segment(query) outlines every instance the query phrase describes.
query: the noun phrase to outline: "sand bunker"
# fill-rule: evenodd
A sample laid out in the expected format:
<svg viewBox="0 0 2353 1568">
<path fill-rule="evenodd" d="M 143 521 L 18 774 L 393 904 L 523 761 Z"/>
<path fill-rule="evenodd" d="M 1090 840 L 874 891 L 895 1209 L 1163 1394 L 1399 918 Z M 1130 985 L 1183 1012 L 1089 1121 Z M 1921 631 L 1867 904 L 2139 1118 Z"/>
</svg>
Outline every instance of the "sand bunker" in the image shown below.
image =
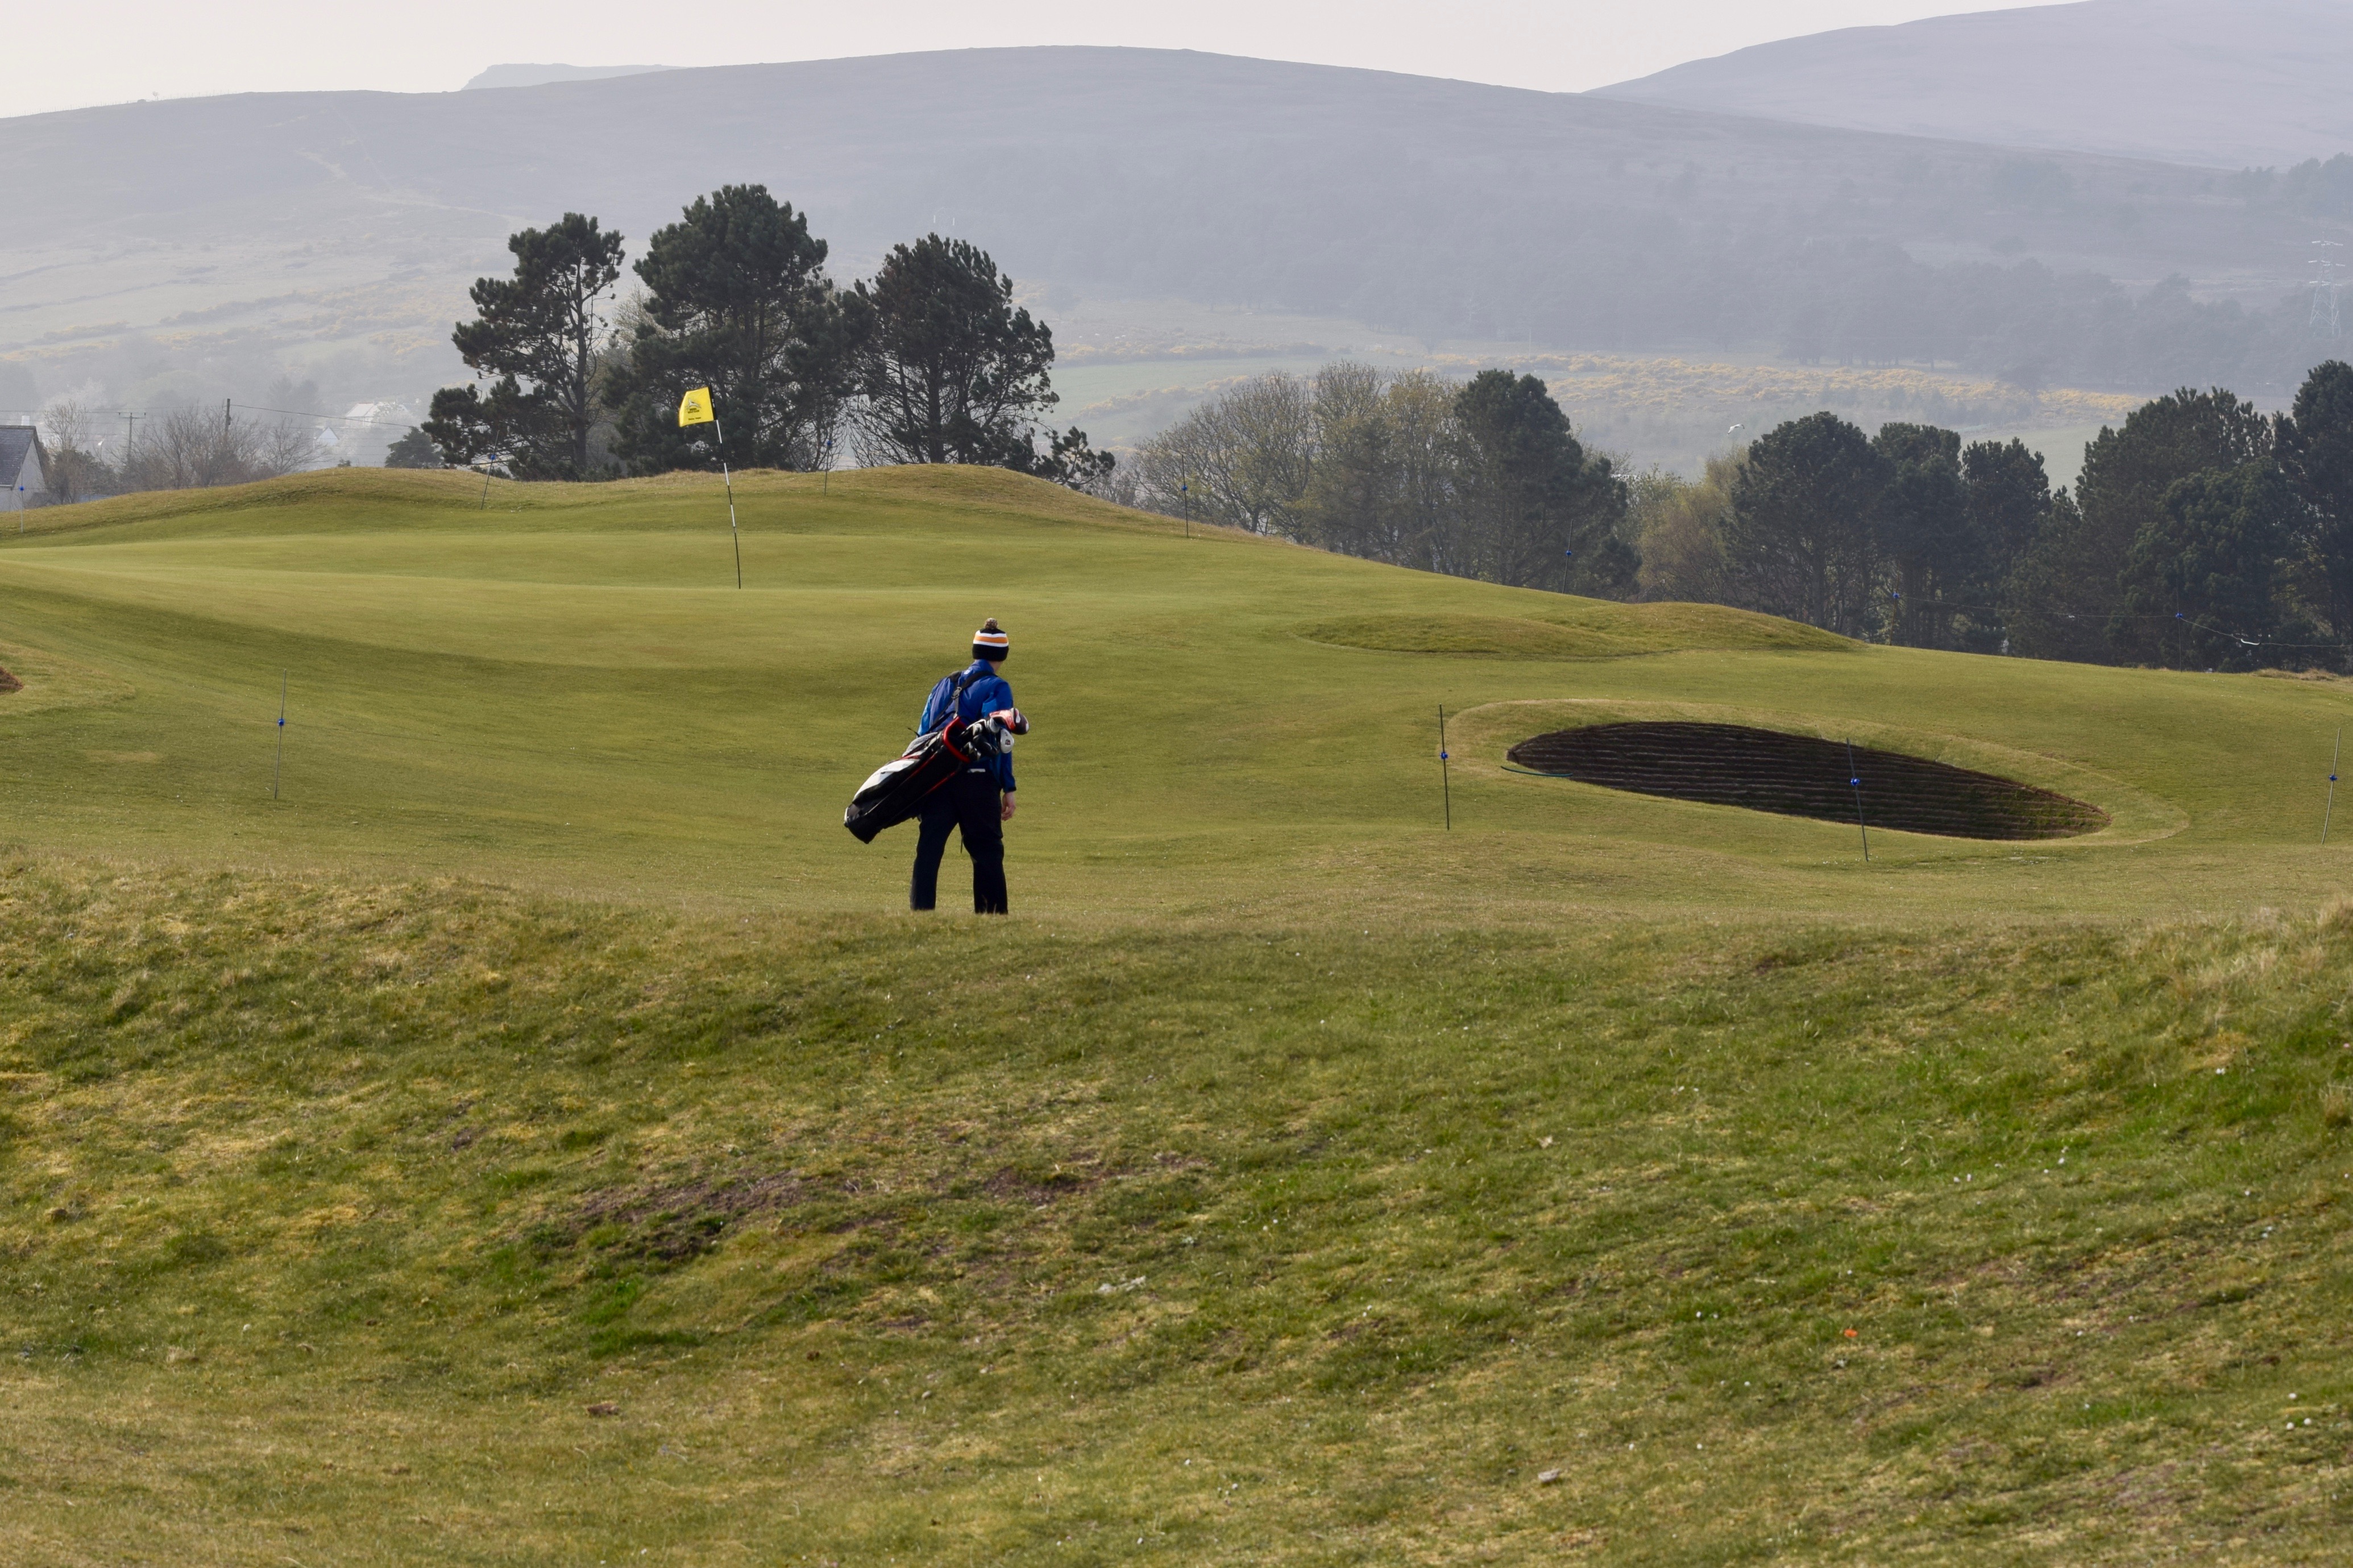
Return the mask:
<svg viewBox="0 0 2353 1568">
<path fill-rule="evenodd" d="M 1861 778 L 1862 817 L 1872 827 L 1965 838 L 2007 840 L 2064 837 L 2095 831 L 2108 825 L 2107 815 L 2084 802 L 2011 780 L 1896 752 L 1855 746 L 1850 773 L 1848 747 L 1841 742 L 1742 726 L 1689 722 L 1622 722 L 1549 732 L 1523 742 L 1509 750 L 1509 760 L 1524 769 L 1619 790 L 1841 822 L 1856 820 L 1858 792 L 1849 780 Z"/>
</svg>

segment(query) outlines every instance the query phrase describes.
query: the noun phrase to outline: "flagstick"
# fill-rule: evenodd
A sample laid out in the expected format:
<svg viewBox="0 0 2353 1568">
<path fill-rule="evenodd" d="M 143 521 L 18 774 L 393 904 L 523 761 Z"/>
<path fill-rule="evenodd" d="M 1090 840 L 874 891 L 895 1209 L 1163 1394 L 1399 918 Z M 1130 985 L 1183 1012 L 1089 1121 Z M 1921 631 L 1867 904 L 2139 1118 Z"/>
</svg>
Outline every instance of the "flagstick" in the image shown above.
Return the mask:
<svg viewBox="0 0 2353 1568">
<path fill-rule="evenodd" d="M 740 544 L 740 532 L 737 527 L 735 509 L 732 499 L 732 475 L 723 454 L 723 428 L 713 415 L 714 435 L 720 447 L 723 462 L 723 478 L 726 485 L 731 525 L 731 537 L 734 545 L 735 563 L 738 590 L 743 587 Z"/>
<path fill-rule="evenodd" d="M 1451 780 L 1443 705 L 1440 704 L 1438 713 L 1441 735 L 1441 749 L 1440 753 L 1442 795 L 1444 802 L 1446 829 L 1451 832 Z"/>
<path fill-rule="evenodd" d="M 280 780 L 282 768 L 283 740 L 286 722 L 288 671 L 281 671 L 281 709 L 277 726 L 278 733 L 276 755 L 273 764 L 272 800 L 280 799 Z"/>
<path fill-rule="evenodd" d="M 2334 785 L 2337 779 L 2337 763 L 2341 750 L 2342 730 L 2340 726 L 2337 731 L 2335 745 L 2332 751 L 2331 771 L 2329 775 L 2327 797 L 2325 806 L 2323 829 L 2320 842 L 2325 845 L 2327 837 L 2330 815 L 2333 811 L 2333 800 Z"/>
</svg>

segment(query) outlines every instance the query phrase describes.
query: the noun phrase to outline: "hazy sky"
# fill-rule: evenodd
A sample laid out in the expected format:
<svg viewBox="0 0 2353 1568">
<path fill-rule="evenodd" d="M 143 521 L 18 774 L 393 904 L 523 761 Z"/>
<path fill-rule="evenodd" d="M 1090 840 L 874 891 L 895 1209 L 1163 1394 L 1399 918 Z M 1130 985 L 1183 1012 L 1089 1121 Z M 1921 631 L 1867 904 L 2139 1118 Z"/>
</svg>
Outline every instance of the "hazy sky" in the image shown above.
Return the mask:
<svg viewBox="0 0 2353 1568">
<path fill-rule="evenodd" d="M 85 0 L 85 4 L 12 6 L 8 52 L 16 64 L 0 98 L 0 114 L 22 114 L 146 97 L 322 89 L 448 91 L 491 63 L 718 65 L 989 46 L 1074 43 L 1170 47 L 1363 67 L 1548 89 L 1584 89 L 1777 37 L 2002 5 L 1890 0 L 1196 0 L 1119 5 L 1057 0 L 988 5 L 966 0 L 870 0 L 866 5 L 776 5 L 774 0 L 690 0 L 670 7 L 632 0 L 404 0 L 375 5 L 282 0 L 192 5 L 186 0 Z"/>
</svg>

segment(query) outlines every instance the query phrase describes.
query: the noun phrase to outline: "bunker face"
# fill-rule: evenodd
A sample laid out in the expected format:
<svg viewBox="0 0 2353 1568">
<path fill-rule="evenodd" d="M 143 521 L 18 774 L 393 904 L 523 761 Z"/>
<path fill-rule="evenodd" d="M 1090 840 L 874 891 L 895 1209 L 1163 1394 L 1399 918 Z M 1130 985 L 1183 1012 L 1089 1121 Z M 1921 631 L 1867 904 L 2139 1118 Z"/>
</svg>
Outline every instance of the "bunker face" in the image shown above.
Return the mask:
<svg viewBox="0 0 2353 1568">
<path fill-rule="evenodd" d="M 1852 770 L 1843 742 L 1741 726 L 1683 722 L 1626 722 L 1551 732 L 1522 742 L 1506 753 L 1512 763 L 1533 771 L 1624 791 L 1842 822 L 1855 821 L 1860 793 L 1862 818 L 1871 827 L 1975 839 L 2019 840 L 2069 837 L 2098 830 L 2109 820 L 2099 808 L 2055 793 L 1992 775 L 1895 752 L 1855 746 Z"/>
</svg>

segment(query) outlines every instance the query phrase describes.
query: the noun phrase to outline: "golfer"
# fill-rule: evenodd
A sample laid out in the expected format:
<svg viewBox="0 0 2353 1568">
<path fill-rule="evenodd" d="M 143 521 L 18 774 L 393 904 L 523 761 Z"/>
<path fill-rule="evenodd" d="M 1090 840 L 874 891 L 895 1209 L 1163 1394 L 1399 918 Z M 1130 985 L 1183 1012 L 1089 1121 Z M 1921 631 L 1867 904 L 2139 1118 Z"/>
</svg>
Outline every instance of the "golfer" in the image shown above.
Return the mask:
<svg viewBox="0 0 2353 1568">
<path fill-rule="evenodd" d="M 951 828 L 960 828 L 964 848 L 972 862 L 975 912 L 984 914 L 1008 912 L 1008 889 L 1005 876 L 1003 825 L 1014 817 L 1016 784 L 1009 752 L 970 765 L 928 797 L 922 811 L 911 889 L 911 908 L 920 911 L 935 908 L 938 875 Z M 973 638 L 974 662 L 950 685 L 945 684 L 927 700 L 917 731 L 924 734 L 945 723 L 953 711 L 969 723 L 1015 706 L 1012 689 L 997 672 L 1009 652 L 1009 639 L 991 616 Z"/>
</svg>

